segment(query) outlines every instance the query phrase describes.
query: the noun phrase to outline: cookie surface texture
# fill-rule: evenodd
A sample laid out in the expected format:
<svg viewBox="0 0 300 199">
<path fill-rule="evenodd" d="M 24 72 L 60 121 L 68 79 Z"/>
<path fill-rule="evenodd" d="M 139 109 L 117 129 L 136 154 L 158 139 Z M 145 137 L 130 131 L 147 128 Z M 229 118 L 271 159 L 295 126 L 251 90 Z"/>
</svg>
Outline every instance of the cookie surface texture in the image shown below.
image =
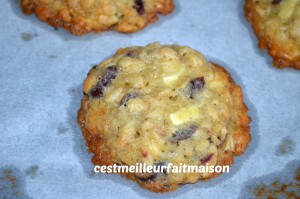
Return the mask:
<svg viewBox="0 0 300 199">
<path fill-rule="evenodd" d="M 90 32 L 100 32 L 113 29 L 125 33 L 129 33 L 137 31 L 144 28 L 148 24 L 158 20 L 158 14 L 166 15 L 174 10 L 174 6 L 172 0 L 21 0 L 21 6 L 25 14 L 31 14 L 35 13 L 39 19 L 57 28 L 61 27 L 69 31 L 75 35 L 83 35 Z"/>
<path fill-rule="evenodd" d="M 258 46 L 262 49 L 267 50 L 269 54 L 273 57 L 273 65 L 279 68 L 290 67 L 297 69 L 300 69 L 300 0 L 246 0 L 245 7 L 245 15 L 247 19 L 252 25 L 255 32 L 258 38 L 259 42 Z"/>
<path fill-rule="evenodd" d="M 249 123 L 251 119 L 248 115 L 248 110 L 243 101 L 243 95 L 241 89 L 233 80 L 227 71 L 220 66 L 206 61 L 202 54 L 188 47 L 183 47 L 174 45 L 164 46 L 154 42 L 145 47 L 134 47 L 119 49 L 114 56 L 93 67 L 88 74 L 83 87 L 84 95 L 78 115 L 78 122 L 85 138 L 90 152 L 94 154 L 92 161 L 95 165 L 134 165 L 141 163 L 148 165 L 165 165 L 171 163 L 175 165 L 185 164 L 195 166 L 207 165 L 212 166 L 221 165 L 231 165 L 234 161 L 234 156 L 242 155 L 251 139 Z M 168 173 L 164 172 L 159 174 L 123 173 L 125 177 L 135 181 L 144 188 L 156 192 L 165 192 L 175 190 L 182 184 L 193 183 L 218 176 L 220 173 L 201 172 L 197 173 Z"/>
</svg>

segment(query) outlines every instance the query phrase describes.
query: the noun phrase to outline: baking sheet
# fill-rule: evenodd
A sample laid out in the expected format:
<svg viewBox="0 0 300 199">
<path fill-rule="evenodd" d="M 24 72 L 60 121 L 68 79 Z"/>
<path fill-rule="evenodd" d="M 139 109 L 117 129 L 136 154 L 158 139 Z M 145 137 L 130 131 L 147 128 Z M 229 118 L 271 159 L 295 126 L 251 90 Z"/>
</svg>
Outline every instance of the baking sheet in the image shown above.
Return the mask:
<svg viewBox="0 0 300 199">
<path fill-rule="evenodd" d="M 3 0 L 0 9 L 0 21 L 1 25 L 0 42 L 0 86 L 1 90 L 0 107 L 0 198 L 117 198 L 122 197 L 129 198 L 203 198 L 254 198 L 253 187 L 260 183 L 267 184 L 279 179 L 285 181 L 294 179 L 295 170 L 300 164 L 300 108 L 299 104 L 300 94 L 300 72 L 292 69 L 279 70 L 271 66 L 272 60 L 267 54 L 257 48 L 257 40 L 243 16 L 243 0 L 230 1 L 210 0 L 195 0 L 183 1 L 175 0 L 176 8 L 175 12 L 167 17 L 163 17 L 156 23 L 137 33 L 125 35 L 113 32 L 76 37 L 62 30 L 56 30 L 41 22 L 34 16 L 23 16 L 16 0 Z M 253 120 L 251 124 L 252 142 L 244 155 L 235 159 L 235 163 L 231 168 L 230 172 L 208 182 L 200 182 L 182 187 L 178 190 L 170 193 L 158 194 L 141 189 L 136 183 L 126 180 L 119 175 L 93 174 L 93 166 L 90 162 L 91 155 L 86 153 L 87 148 L 76 122 L 77 113 L 82 95 L 81 86 L 90 68 L 113 54 L 118 48 L 136 45 L 145 45 L 155 41 L 165 44 L 173 44 L 186 45 L 202 52 L 208 59 L 221 65 L 228 69 L 237 83 L 242 87 L 247 105 Z"/>
</svg>

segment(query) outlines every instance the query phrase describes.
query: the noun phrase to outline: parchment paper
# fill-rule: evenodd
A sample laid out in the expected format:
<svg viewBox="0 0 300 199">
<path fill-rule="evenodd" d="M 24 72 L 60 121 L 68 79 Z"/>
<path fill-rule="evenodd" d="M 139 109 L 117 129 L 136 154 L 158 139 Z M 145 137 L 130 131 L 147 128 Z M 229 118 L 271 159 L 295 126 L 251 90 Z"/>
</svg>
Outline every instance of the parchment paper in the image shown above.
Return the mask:
<svg viewBox="0 0 300 199">
<path fill-rule="evenodd" d="M 0 85 L 1 89 L 0 104 L 0 198 L 32 198 L 36 199 L 69 198 L 158 198 L 254 198 L 253 187 L 261 183 L 266 184 L 278 179 L 284 181 L 293 180 L 296 168 L 300 165 L 300 105 L 300 72 L 293 69 L 280 70 L 271 66 L 272 60 L 267 53 L 257 48 L 257 40 L 249 24 L 245 21 L 243 13 L 243 0 L 191 0 L 183 1 L 175 0 L 176 8 L 174 13 L 161 19 L 156 23 L 139 32 L 127 35 L 113 32 L 76 37 L 63 30 L 56 30 L 32 16 L 26 16 L 22 14 L 17 0 L 2 0 L 0 8 L 0 43 Z M 155 194 L 141 188 L 135 183 L 125 179 L 119 175 L 93 174 L 93 166 L 90 162 L 91 154 L 87 154 L 87 149 L 76 120 L 82 94 L 81 86 L 90 68 L 115 53 L 118 48 L 136 45 L 145 45 L 156 41 L 167 44 L 187 45 L 203 53 L 208 59 L 225 67 L 232 75 L 235 81 L 242 87 L 246 103 L 250 110 L 252 142 L 244 155 L 237 158 L 229 173 L 208 182 L 200 182 L 190 185 L 186 185 L 171 193 Z"/>
</svg>

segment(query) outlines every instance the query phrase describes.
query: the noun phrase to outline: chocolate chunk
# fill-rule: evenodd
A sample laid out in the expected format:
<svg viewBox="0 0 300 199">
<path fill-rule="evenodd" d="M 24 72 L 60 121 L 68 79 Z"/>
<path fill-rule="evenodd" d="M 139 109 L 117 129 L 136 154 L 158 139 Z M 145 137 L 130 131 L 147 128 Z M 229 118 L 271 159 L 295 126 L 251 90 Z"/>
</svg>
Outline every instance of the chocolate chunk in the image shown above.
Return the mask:
<svg viewBox="0 0 300 199">
<path fill-rule="evenodd" d="M 99 80 L 95 87 L 90 91 L 90 96 L 92 96 L 94 98 L 100 98 L 102 97 L 104 92 L 104 88 L 110 84 L 111 84 L 112 80 L 114 80 L 116 78 L 118 70 L 116 66 L 110 66 L 105 69 L 103 74 L 102 76 Z"/>
<path fill-rule="evenodd" d="M 134 7 L 140 15 L 143 15 L 145 12 L 144 4 L 143 0 L 135 0 L 135 4 Z"/>
<path fill-rule="evenodd" d="M 112 80 L 116 78 L 118 69 L 117 68 L 116 66 L 110 66 L 106 68 L 102 77 L 100 81 L 103 86 L 105 87 L 109 85 L 112 81 Z"/>
<path fill-rule="evenodd" d="M 276 5 L 274 4 L 278 4 L 282 2 L 284 0 L 273 0 L 272 3 L 272 4 Z"/>
<path fill-rule="evenodd" d="M 130 92 L 132 93 L 129 93 L 122 98 L 120 104 L 120 106 L 127 106 L 127 103 L 130 99 L 138 97 L 138 94 L 134 92 Z"/>
<path fill-rule="evenodd" d="M 174 142 L 175 142 L 189 138 L 196 132 L 197 128 L 197 126 L 190 126 L 189 128 L 183 129 L 180 130 L 175 132 L 175 134 L 173 134 L 173 135 L 169 140 L 169 141 Z"/>
<path fill-rule="evenodd" d="M 137 52 L 135 50 L 131 50 L 127 52 L 126 56 L 133 58 L 135 58 L 137 56 Z"/>
<path fill-rule="evenodd" d="M 204 77 L 198 77 L 190 81 L 189 86 L 189 96 L 192 100 L 196 94 L 204 87 L 205 83 Z"/>
<path fill-rule="evenodd" d="M 210 154 L 205 157 L 201 159 L 200 160 L 201 165 L 202 164 L 206 164 L 207 163 L 212 159 L 213 155 L 214 154 Z"/>
</svg>

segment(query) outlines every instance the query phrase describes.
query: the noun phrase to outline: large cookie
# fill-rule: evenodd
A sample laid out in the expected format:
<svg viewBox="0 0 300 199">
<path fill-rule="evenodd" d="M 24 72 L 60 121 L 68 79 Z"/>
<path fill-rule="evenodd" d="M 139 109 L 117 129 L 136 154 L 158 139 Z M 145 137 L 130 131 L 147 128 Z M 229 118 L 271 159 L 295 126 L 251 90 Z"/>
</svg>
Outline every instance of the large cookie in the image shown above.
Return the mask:
<svg viewBox="0 0 300 199">
<path fill-rule="evenodd" d="M 273 65 L 279 68 L 292 67 L 296 69 L 300 69 L 300 0 L 246 0 L 245 9 L 245 15 L 248 21 L 251 23 L 259 41 L 259 47 L 267 50 L 274 60 Z"/>
<path fill-rule="evenodd" d="M 127 33 L 134 32 L 144 28 L 148 24 L 156 21 L 158 17 L 158 13 L 165 15 L 173 11 L 174 6 L 172 0 L 21 0 L 21 6 L 25 14 L 30 14 L 34 13 L 42 20 L 55 27 L 61 27 L 68 30 L 75 35 L 82 35 L 92 31 L 99 32 L 114 29 L 120 32 Z"/>
<path fill-rule="evenodd" d="M 91 161 L 96 165 L 135 165 L 140 162 L 149 165 L 165 165 L 169 163 L 176 165 L 182 164 L 199 166 L 231 165 L 234 161 L 233 157 L 243 153 L 251 139 L 249 124 L 251 120 L 248 114 L 248 110 L 244 103 L 241 89 L 233 80 L 229 74 L 224 68 L 206 61 L 202 54 L 188 47 L 173 46 L 162 46 L 156 42 L 145 47 L 132 47 L 118 50 L 116 54 L 90 70 L 83 86 L 84 95 L 78 115 L 78 122 L 85 138 L 90 152 L 95 153 Z M 164 172 L 159 174 L 147 173 L 121 173 L 126 177 L 137 182 L 144 188 L 157 192 L 163 192 L 175 190 L 181 185 L 211 178 L 220 174 L 218 173 L 168 173 Z"/>
</svg>

